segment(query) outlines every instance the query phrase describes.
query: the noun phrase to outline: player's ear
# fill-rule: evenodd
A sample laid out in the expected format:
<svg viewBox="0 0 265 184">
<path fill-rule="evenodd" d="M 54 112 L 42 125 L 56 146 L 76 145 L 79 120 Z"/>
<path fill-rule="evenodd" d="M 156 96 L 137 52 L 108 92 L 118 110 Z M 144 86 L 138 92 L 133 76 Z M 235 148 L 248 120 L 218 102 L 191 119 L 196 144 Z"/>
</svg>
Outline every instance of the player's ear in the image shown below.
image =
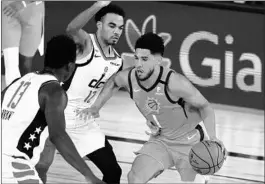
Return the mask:
<svg viewBox="0 0 265 184">
<path fill-rule="evenodd" d="M 158 63 L 159 64 L 163 63 L 162 62 L 162 58 L 163 58 L 160 54 L 156 54 L 155 56 L 154 54 L 155 59 Z"/>
<path fill-rule="evenodd" d="M 97 23 L 96 24 L 98 29 L 101 30 L 102 28 L 102 22 L 101 21 L 97 21 Z"/>
<path fill-rule="evenodd" d="M 74 62 L 70 62 L 69 64 L 68 62 L 67 69 L 68 71 L 72 73 L 73 71 L 74 73 L 74 71 L 76 67 L 76 66 Z"/>
</svg>

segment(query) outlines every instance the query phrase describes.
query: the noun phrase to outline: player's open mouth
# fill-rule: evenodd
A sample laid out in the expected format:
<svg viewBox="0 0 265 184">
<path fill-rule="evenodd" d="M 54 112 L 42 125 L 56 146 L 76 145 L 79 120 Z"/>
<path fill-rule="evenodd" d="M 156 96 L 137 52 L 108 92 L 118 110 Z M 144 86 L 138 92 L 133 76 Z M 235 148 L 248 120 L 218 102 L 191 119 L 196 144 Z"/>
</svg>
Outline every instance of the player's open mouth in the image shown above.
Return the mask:
<svg viewBox="0 0 265 184">
<path fill-rule="evenodd" d="M 138 68 L 137 72 L 138 74 L 142 74 L 144 71 L 143 70 L 139 70 Z"/>
</svg>

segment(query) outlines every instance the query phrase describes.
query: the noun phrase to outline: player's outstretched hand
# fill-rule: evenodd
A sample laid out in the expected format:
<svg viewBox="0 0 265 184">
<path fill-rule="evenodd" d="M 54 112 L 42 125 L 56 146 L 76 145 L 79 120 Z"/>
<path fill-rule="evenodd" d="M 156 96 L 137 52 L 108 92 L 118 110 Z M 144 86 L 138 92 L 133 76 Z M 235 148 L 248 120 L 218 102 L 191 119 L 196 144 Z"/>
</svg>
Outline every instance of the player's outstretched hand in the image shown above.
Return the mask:
<svg viewBox="0 0 265 184">
<path fill-rule="evenodd" d="M 96 2 L 98 6 L 103 7 L 107 6 L 112 2 L 110 1 L 98 1 Z"/>
<path fill-rule="evenodd" d="M 222 141 L 215 137 L 209 139 L 212 141 L 214 141 L 218 144 L 219 144 L 222 149 L 223 154 L 224 152 L 225 157 L 224 158 L 226 159 L 228 155 L 228 152 L 225 147 Z"/>
<path fill-rule="evenodd" d="M 87 108 L 80 110 L 76 111 L 76 116 L 80 118 L 79 119 L 85 120 L 86 121 L 92 119 L 98 118 L 100 117 L 99 112 L 99 110 L 97 108 L 93 107 L 89 108 Z"/>
</svg>

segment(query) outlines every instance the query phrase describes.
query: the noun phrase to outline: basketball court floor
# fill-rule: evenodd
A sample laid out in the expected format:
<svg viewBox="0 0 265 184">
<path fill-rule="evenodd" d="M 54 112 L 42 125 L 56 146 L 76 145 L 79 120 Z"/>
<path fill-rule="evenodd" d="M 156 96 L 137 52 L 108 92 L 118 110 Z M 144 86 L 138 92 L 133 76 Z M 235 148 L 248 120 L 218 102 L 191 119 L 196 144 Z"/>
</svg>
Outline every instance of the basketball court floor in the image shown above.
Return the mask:
<svg viewBox="0 0 265 184">
<path fill-rule="evenodd" d="M 216 115 L 217 135 L 224 143 L 229 153 L 228 157 L 220 171 L 213 176 L 212 175 L 209 183 L 264 183 L 264 112 L 256 110 L 238 108 L 221 105 L 213 105 Z M 127 174 L 130 170 L 133 159 L 135 158 L 134 151 L 138 150 L 149 137 L 144 133 L 148 128 L 143 117 L 138 111 L 128 94 L 124 92 L 118 92 L 105 106 L 100 113 L 101 117 L 100 121 L 100 125 L 103 131 L 108 137 L 117 157 L 117 159 L 123 171 L 121 183 L 127 183 Z M 52 166 L 48 173 L 48 183 L 85 183 L 83 176 L 76 171 L 57 153 Z M 180 183 L 180 178 L 178 173 L 173 168 L 165 171 L 159 176 L 148 183 Z M 87 163 L 98 176 L 102 176 L 101 172 L 87 159 Z"/>
</svg>

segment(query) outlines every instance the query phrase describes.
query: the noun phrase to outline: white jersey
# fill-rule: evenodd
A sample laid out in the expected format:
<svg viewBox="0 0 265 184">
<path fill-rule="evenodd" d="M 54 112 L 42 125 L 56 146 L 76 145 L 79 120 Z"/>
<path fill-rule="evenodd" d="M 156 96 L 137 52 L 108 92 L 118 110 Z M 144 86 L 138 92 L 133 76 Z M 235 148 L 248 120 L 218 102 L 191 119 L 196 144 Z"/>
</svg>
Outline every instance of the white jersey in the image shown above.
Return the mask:
<svg viewBox="0 0 265 184">
<path fill-rule="evenodd" d="M 115 57 L 106 57 L 103 52 L 99 44 L 95 34 L 89 34 L 93 44 L 93 48 L 90 54 L 89 54 L 82 59 L 75 62 L 77 66 L 76 70 L 68 81 L 64 83 L 63 87 L 67 91 L 68 99 L 68 103 L 67 107 L 65 111 L 66 121 L 66 126 L 69 127 L 77 126 L 81 123 L 76 116 L 76 112 L 85 108 L 89 107 L 94 103 L 103 87 L 106 81 L 114 74 L 119 71 L 122 66 L 122 59 L 113 48 L 115 53 Z"/>
<path fill-rule="evenodd" d="M 31 160 L 33 164 L 37 163 L 39 159 L 40 153 L 43 149 L 44 143 L 48 135 L 47 124 L 45 120 L 44 112 L 40 109 L 38 97 L 39 90 L 43 84 L 47 84 L 48 82 L 57 81 L 57 80 L 53 75 L 49 74 L 41 74 L 36 72 L 34 73 L 30 73 L 17 80 L 11 85 L 8 87 L 4 95 L 2 103 L 2 110 L 1 114 L 2 126 L 2 154 L 12 156 L 18 156 L 23 157 L 28 160 Z"/>
</svg>

